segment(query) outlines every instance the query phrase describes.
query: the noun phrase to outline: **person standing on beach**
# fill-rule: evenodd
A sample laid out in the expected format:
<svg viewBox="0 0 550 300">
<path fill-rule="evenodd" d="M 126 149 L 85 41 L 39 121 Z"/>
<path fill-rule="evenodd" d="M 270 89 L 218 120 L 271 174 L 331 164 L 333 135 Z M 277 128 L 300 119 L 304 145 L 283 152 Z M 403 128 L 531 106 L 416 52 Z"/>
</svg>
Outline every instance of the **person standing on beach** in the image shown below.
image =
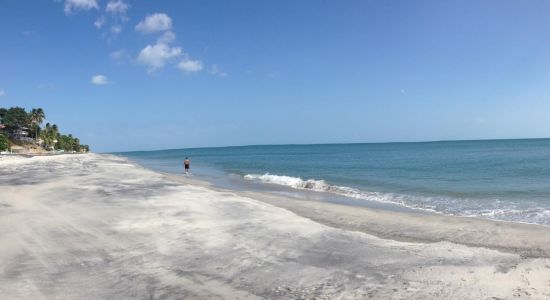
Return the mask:
<svg viewBox="0 0 550 300">
<path fill-rule="evenodd" d="M 184 161 L 185 174 L 188 174 L 189 172 L 190 165 L 190 161 L 187 156 Z"/>
</svg>

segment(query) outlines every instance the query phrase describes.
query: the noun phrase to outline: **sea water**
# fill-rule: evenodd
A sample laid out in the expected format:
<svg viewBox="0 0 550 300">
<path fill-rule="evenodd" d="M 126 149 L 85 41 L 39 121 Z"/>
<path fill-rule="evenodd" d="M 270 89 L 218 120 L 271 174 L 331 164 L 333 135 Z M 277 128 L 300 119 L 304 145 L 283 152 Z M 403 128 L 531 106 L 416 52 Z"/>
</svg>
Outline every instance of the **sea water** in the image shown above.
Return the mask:
<svg viewBox="0 0 550 300">
<path fill-rule="evenodd" d="M 350 203 L 378 204 L 383 203 L 419 210 L 451 215 L 484 217 L 492 219 L 550 225 L 550 139 L 526 139 L 519 140 L 447 141 L 437 142 L 296 145 L 251 146 L 202 148 L 116 153 L 156 170 L 178 173 L 182 173 L 182 162 L 185 157 L 191 158 L 193 172 L 198 176 L 228 177 L 238 181 L 253 183 L 289 191 L 309 191 L 323 195 L 324 199 L 339 198 L 351 199 Z"/>
</svg>

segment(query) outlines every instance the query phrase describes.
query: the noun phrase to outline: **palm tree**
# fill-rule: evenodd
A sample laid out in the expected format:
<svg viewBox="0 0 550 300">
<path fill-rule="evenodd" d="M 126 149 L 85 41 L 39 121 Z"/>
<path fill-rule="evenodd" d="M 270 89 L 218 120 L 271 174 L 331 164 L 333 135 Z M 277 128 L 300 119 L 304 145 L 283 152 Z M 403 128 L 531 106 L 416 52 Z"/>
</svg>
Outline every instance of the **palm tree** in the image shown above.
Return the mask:
<svg viewBox="0 0 550 300">
<path fill-rule="evenodd" d="M 41 136 L 47 148 L 52 148 L 56 145 L 54 144 L 59 140 L 58 138 L 59 132 L 58 134 L 58 129 L 57 125 L 51 125 L 48 122 L 45 126 L 44 130 L 41 132 Z"/>
<path fill-rule="evenodd" d="M 60 134 L 58 128 L 59 127 L 55 124 L 53 124 L 51 128 L 52 144 L 53 142 L 54 150 L 55 148 L 55 144 L 57 144 L 60 139 Z"/>
<path fill-rule="evenodd" d="M 39 126 L 43 121 L 45 118 L 45 114 L 42 108 L 38 108 L 38 109 L 33 108 L 31 111 L 31 113 L 29 114 L 31 122 L 35 127 L 35 139 L 38 140 L 38 132 Z"/>
<path fill-rule="evenodd" d="M 44 130 L 41 131 L 41 137 L 44 142 L 44 146 L 47 147 L 51 144 L 50 143 L 49 133 L 51 129 L 50 123 L 46 123 Z"/>
</svg>

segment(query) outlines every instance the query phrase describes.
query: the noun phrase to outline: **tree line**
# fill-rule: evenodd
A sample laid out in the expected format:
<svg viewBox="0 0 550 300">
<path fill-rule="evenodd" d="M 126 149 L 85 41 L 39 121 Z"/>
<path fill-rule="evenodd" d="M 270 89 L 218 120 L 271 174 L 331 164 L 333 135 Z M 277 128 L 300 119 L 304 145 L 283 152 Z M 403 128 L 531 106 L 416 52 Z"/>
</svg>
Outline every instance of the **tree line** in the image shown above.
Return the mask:
<svg viewBox="0 0 550 300">
<path fill-rule="evenodd" d="M 0 151 L 4 151 L 8 148 L 9 144 L 16 144 L 33 143 L 42 147 L 47 150 L 63 150 L 67 152 L 89 152 L 89 146 L 81 144 L 79 139 L 69 134 L 62 134 L 56 124 L 46 123 L 44 127 L 40 127 L 46 118 L 45 111 L 41 108 L 34 108 L 28 113 L 24 108 L 18 107 L 4 108 L 0 107 Z"/>
</svg>

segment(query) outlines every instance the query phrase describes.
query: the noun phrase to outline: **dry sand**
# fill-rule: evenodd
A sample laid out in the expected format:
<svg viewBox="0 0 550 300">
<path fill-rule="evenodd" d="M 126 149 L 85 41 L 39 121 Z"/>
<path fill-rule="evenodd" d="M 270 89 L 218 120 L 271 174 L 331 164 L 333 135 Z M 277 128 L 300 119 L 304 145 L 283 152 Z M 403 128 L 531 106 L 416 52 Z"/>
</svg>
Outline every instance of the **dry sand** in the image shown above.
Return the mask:
<svg viewBox="0 0 550 300">
<path fill-rule="evenodd" d="M 164 175 L 140 167 L 124 159 L 106 155 L 89 154 L 0 160 L 0 298 L 7 299 L 367 299 L 550 299 L 550 261 L 547 257 L 550 232 L 546 227 L 479 220 L 410 214 L 354 208 L 325 203 L 301 201 L 256 193 L 217 190 L 200 183 Z"/>
</svg>

